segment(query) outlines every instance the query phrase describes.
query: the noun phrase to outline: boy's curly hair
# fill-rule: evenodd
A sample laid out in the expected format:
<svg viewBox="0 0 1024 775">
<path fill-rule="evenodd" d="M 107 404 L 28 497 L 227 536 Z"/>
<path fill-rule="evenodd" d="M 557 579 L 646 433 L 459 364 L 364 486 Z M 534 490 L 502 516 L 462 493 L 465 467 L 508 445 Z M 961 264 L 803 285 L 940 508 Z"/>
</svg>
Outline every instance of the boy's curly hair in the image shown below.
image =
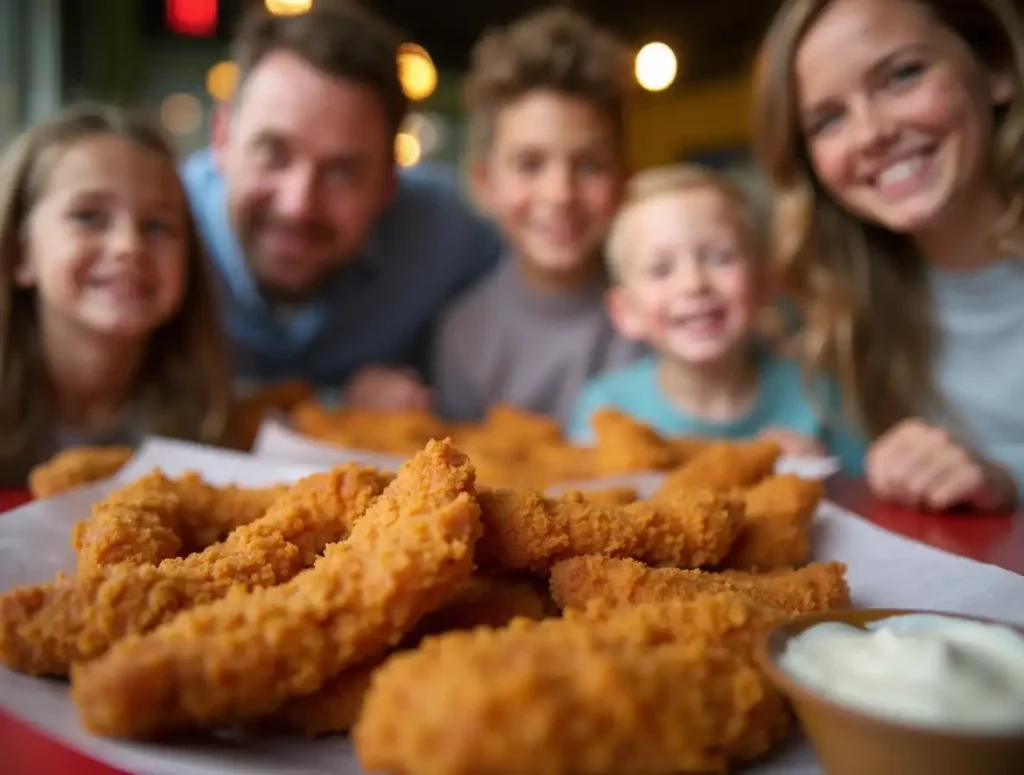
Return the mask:
<svg viewBox="0 0 1024 775">
<path fill-rule="evenodd" d="M 600 28 L 584 15 L 565 7 L 555 7 L 533 13 L 505 27 L 489 30 L 473 48 L 470 68 L 464 87 L 464 99 L 469 118 L 469 146 L 472 153 L 483 154 L 490 148 L 497 116 L 504 107 L 530 92 L 548 90 L 584 99 L 590 103 L 613 124 L 621 143 L 624 138 L 624 104 L 632 82 L 628 49 L 611 33 Z"/>
</svg>

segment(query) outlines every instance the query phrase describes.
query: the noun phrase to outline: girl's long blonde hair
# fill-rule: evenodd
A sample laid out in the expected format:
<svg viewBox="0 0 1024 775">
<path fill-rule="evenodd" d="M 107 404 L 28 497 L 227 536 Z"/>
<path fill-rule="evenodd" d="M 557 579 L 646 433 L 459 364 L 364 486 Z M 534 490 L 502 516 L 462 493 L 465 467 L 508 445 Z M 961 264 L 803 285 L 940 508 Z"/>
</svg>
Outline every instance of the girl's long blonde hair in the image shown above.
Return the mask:
<svg viewBox="0 0 1024 775">
<path fill-rule="evenodd" d="M 832 0 L 788 0 L 774 19 L 761 49 L 755 81 L 755 120 L 757 153 L 774 186 L 774 264 L 782 290 L 796 302 L 805 320 L 797 346 L 806 371 L 831 374 L 838 379 L 848 411 L 869 435 L 877 436 L 901 420 L 942 406 L 931 376 L 936 342 L 925 262 L 908 237 L 868 223 L 851 214 L 827 194 L 813 172 L 799 118 L 794 67 L 795 53 L 806 32 Z M 916 0 L 963 40 L 979 63 L 987 67 L 1011 71 L 1016 86 L 1012 103 L 996 111 L 990 170 L 1006 208 L 994 236 L 1007 252 L 1021 248 L 1010 239 L 1019 231 L 1024 209 L 1024 24 L 1009 0 Z"/>
<path fill-rule="evenodd" d="M 0 430 L 0 468 L 17 462 L 54 421 L 49 386 L 39 340 L 35 289 L 19 288 L 14 275 L 23 258 L 24 224 L 45 187 L 56 160 L 74 144 L 90 137 L 111 135 L 123 138 L 161 156 L 173 169 L 176 165 L 175 150 L 159 128 L 145 118 L 105 105 L 89 104 L 72 107 L 23 133 L 7 150 L 0 165 Z M 135 394 L 149 432 L 217 444 L 226 437 L 231 391 L 207 261 L 191 213 L 187 212 L 187 279 L 183 302 L 175 316 L 153 333 Z"/>
</svg>

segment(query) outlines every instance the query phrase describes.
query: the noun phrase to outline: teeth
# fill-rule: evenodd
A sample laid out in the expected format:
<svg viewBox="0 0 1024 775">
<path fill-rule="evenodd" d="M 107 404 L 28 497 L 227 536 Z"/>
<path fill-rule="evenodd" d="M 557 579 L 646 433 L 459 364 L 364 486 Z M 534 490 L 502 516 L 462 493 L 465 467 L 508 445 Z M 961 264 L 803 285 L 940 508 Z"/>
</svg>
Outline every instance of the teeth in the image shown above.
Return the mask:
<svg viewBox="0 0 1024 775">
<path fill-rule="evenodd" d="M 141 296 L 144 292 L 144 284 L 130 280 L 118 280 L 110 281 L 107 285 L 108 289 L 115 293 L 126 296 Z"/>
<path fill-rule="evenodd" d="M 717 310 L 703 312 L 682 314 L 674 316 L 675 323 L 680 325 L 695 324 L 699 324 L 715 320 L 720 313 Z"/>
<path fill-rule="evenodd" d="M 899 184 L 907 180 L 913 175 L 920 170 L 924 162 L 923 157 L 917 156 L 894 164 L 883 171 L 878 177 L 878 184 L 883 187 Z"/>
</svg>

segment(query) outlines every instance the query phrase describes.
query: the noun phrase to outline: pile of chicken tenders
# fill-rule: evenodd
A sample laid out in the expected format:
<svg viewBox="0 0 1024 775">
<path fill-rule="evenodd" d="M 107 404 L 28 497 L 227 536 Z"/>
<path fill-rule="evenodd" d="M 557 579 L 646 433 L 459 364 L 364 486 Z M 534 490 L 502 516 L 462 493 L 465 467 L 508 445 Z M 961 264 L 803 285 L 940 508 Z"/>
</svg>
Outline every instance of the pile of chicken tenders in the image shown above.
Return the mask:
<svg viewBox="0 0 1024 775">
<path fill-rule="evenodd" d="M 157 470 L 108 495 L 73 531 L 78 569 L 47 584 L 17 588 L 0 596 L 0 661 L 11 669 L 39 676 L 67 677 L 82 724 L 96 735 L 132 740 L 164 739 L 187 730 L 228 728 L 349 735 L 366 770 L 407 775 L 465 775 L 484 773 L 667 773 L 720 771 L 764 755 L 785 737 L 791 721 L 789 709 L 755 664 L 754 651 L 765 629 L 793 615 L 851 605 L 843 564 L 810 562 L 810 527 L 824 490 L 819 482 L 773 473 L 780 451 L 770 442 L 683 443 L 645 435 L 639 427 L 632 449 L 607 444 L 603 458 L 663 455 L 664 483 L 646 500 L 629 489 L 551 494 L 524 486 L 499 486 L 475 466 L 471 449 L 487 440 L 429 440 L 394 473 L 348 464 L 284 485 L 258 489 L 211 485 L 194 473 L 171 479 Z"/>
</svg>

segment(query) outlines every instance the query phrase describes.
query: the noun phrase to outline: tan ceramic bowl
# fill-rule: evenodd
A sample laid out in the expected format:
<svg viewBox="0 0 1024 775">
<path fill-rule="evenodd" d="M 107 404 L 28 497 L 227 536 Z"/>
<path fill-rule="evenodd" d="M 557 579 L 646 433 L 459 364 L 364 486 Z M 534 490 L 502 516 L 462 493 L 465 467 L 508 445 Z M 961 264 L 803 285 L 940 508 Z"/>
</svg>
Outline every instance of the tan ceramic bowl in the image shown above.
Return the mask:
<svg viewBox="0 0 1024 775">
<path fill-rule="evenodd" d="M 758 657 L 760 664 L 776 687 L 787 696 L 826 773 L 830 775 L 1024 775 L 1024 731 L 994 734 L 938 730 L 873 716 L 826 698 L 791 677 L 777 665 L 789 639 L 816 624 L 824 622 L 840 622 L 860 627 L 869 622 L 905 614 L 933 614 L 1007 626 L 1024 634 L 1024 628 L 978 617 L 964 616 L 945 612 L 890 609 L 851 609 L 802 616 L 774 628 L 763 641 Z"/>
</svg>

